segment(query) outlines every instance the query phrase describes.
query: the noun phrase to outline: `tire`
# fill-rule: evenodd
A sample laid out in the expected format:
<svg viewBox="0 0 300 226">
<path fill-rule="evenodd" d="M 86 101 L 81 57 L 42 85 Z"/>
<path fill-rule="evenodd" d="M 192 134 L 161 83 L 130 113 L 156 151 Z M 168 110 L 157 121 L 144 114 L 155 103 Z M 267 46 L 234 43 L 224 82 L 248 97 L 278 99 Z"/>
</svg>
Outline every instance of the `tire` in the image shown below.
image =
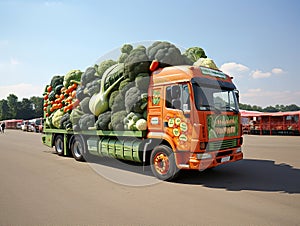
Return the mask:
<svg viewBox="0 0 300 226">
<path fill-rule="evenodd" d="M 60 156 L 63 156 L 64 154 L 64 140 L 62 135 L 57 135 L 55 138 L 54 144 L 56 153 Z"/>
<path fill-rule="evenodd" d="M 158 179 L 166 181 L 171 181 L 175 179 L 179 171 L 179 170 L 176 165 L 175 161 L 174 154 L 171 148 L 165 145 L 160 145 L 156 147 L 152 150 L 151 157 L 150 156 L 151 169 L 153 173 Z"/>
<path fill-rule="evenodd" d="M 74 136 L 71 143 L 71 150 L 72 156 L 73 156 L 75 160 L 80 161 L 85 161 L 84 155 L 85 151 L 85 145 L 83 140 L 81 136 Z"/>
</svg>

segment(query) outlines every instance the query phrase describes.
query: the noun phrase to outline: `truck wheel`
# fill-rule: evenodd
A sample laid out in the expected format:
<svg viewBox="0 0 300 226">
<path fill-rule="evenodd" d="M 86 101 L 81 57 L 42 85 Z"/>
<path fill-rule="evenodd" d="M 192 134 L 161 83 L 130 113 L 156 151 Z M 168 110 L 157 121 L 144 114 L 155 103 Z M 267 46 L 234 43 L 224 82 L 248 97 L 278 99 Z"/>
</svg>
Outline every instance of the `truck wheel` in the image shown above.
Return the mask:
<svg viewBox="0 0 300 226">
<path fill-rule="evenodd" d="M 85 161 L 84 156 L 84 154 L 85 148 L 83 139 L 79 136 L 75 136 L 73 140 L 72 139 L 71 147 L 71 151 L 73 156 L 75 160 L 80 161 Z"/>
<path fill-rule="evenodd" d="M 56 153 L 60 156 L 63 156 L 64 154 L 64 143 L 63 136 L 61 135 L 57 135 L 55 138 L 55 142 L 54 144 Z"/>
<path fill-rule="evenodd" d="M 152 150 L 151 157 L 150 156 L 151 169 L 153 173 L 158 179 L 166 181 L 170 181 L 174 179 L 179 171 L 176 165 L 175 161 L 174 154 L 171 148 L 165 145 L 160 145 L 156 147 Z"/>
</svg>

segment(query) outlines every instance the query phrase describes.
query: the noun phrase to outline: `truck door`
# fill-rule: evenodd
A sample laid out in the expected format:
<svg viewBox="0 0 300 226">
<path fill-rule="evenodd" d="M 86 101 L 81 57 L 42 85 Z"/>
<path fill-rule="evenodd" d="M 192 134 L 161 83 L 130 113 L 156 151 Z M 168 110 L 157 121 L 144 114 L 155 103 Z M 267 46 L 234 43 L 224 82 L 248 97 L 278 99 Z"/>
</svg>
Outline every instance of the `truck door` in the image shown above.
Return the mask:
<svg viewBox="0 0 300 226">
<path fill-rule="evenodd" d="M 163 112 L 164 131 L 168 136 L 172 138 L 174 146 L 175 146 L 176 150 L 182 151 L 186 151 L 190 149 L 191 125 L 191 100 L 190 89 L 187 83 L 180 84 L 168 85 L 165 88 L 165 106 Z"/>
</svg>

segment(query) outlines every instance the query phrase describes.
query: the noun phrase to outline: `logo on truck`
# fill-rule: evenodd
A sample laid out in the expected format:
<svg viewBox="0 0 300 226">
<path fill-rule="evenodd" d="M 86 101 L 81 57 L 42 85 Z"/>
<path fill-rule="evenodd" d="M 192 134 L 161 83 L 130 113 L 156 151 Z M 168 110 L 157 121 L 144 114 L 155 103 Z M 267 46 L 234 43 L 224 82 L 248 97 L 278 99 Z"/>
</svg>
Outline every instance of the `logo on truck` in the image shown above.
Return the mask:
<svg viewBox="0 0 300 226">
<path fill-rule="evenodd" d="M 238 134 L 238 116 L 236 115 L 230 116 L 232 115 L 208 115 L 207 117 L 207 121 L 208 129 L 209 139 L 216 138 L 220 138 L 228 136 L 237 136 Z"/>
</svg>

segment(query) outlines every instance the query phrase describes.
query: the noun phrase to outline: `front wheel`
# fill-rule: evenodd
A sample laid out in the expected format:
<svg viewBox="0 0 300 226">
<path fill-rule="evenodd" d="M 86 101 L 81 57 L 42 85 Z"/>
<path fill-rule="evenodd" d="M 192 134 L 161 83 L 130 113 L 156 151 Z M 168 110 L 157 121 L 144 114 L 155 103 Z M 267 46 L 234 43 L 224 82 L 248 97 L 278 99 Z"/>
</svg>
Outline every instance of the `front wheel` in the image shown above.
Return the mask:
<svg viewBox="0 0 300 226">
<path fill-rule="evenodd" d="M 150 159 L 151 165 L 151 169 L 153 173 L 158 179 L 166 181 L 170 181 L 174 179 L 178 173 L 179 170 L 176 165 L 175 161 L 174 154 L 171 148 L 165 145 L 159 145 L 153 149 Z"/>
<path fill-rule="evenodd" d="M 64 140 L 62 135 L 58 135 L 55 137 L 55 141 L 54 144 L 56 153 L 60 156 L 63 156 L 64 154 Z"/>
<path fill-rule="evenodd" d="M 84 154 L 85 149 L 84 142 L 82 138 L 83 137 L 77 136 L 76 135 L 72 141 L 71 146 L 71 151 L 73 156 L 75 160 L 80 161 L 85 161 Z"/>
</svg>

